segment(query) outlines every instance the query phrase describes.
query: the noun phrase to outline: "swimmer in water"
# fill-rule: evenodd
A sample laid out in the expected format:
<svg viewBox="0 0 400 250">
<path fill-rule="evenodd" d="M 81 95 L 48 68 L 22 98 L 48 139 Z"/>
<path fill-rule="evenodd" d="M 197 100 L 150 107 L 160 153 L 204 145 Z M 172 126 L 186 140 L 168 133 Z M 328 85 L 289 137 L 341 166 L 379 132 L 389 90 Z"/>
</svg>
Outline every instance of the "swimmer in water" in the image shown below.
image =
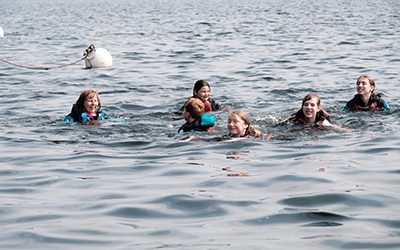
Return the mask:
<svg viewBox="0 0 400 250">
<path fill-rule="evenodd" d="M 232 137 L 247 137 L 264 138 L 264 139 L 269 136 L 267 136 L 257 129 L 251 126 L 251 122 L 249 116 L 245 112 L 238 110 L 236 110 L 229 113 L 227 126 L 229 134 Z"/>
<path fill-rule="evenodd" d="M 189 98 L 196 98 L 201 100 L 204 104 L 205 108 L 204 112 L 209 112 L 221 110 L 221 105 L 211 98 L 211 87 L 209 83 L 207 81 L 203 80 L 199 80 L 194 84 L 193 91 L 193 96 Z M 184 106 L 180 109 L 183 110 Z"/>
<path fill-rule="evenodd" d="M 357 93 L 350 101 L 348 101 L 343 111 L 347 112 L 362 111 L 390 110 L 389 104 L 382 99 L 380 94 L 375 94 L 376 85 L 374 80 L 371 76 L 363 75 L 357 79 L 356 85 L 356 89 Z"/>
<path fill-rule="evenodd" d="M 329 114 L 324 110 L 322 108 L 320 104 L 320 98 L 317 94 L 313 93 L 309 93 L 303 99 L 301 108 L 295 113 L 290 116 L 287 120 L 296 124 L 305 125 L 309 125 L 319 127 L 328 127 L 333 129 L 339 132 L 347 132 L 351 131 L 351 130 L 332 124 Z"/>
<path fill-rule="evenodd" d="M 78 99 L 75 104 L 73 104 L 71 111 L 64 119 L 64 123 L 78 122 L 85 123 L 93 121 L 109 119 L 108 115 L 101 111 L 101 103 L 98 92 L 94 90 L 85 90 L 81 92 L 81 93 Z"/>
<path fill-rule="evenodd" d="M 194 98 L 190 98 L 186 103 L 184 108 L 183 115 L 186 121 L 186 123 L 182 125 L 178 131 L 178 133 L 181 131 L 185 132 L 196 131 L 203 131 L 212 132 L 214 131 L 213 127 L 216 122 L 216 117 L 208 113 L 205 113 L 205 109 L 204 104 L 200 99 Z"/>
</svg>

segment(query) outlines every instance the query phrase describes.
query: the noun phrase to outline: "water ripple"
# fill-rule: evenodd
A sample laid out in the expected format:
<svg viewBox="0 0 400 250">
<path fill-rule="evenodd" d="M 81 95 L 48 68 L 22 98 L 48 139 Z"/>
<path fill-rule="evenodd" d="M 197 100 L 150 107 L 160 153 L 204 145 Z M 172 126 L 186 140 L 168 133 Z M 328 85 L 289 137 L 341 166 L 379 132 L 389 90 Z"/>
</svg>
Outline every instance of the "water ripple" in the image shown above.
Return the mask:
<svg viewBox="0 0 400 250">
<path fill-rule="evenodd" d="M 0 249 L 15 249 L 290 249 L 305 245 L 307 249 L 399 249 L 399 217 L 398 166 L 400 149 L 399 104 L 399 1 L 348 0 L 328 1 L 295 0 L 291 1 L 260 0 L 204 1 L 82 0 L 57 1 L 36 0 L 32 1 L 1 1 L 1 24 L 7 34 L 0 41 L 1 58 L 27 65 L 58 65 L 79 59 L 89 44 L 105 48 L 112 53 L 114 65 L 109 69 L 83 69 L 84 62 L 53 70 L 29 70 L 0 62 L 0 191 L 2 203 L 0 207 Z M 193 84 L 199 79 L 205 79 L 211 83 L 212 97 L 225 108 L 213 114 L 217 117 L 216 133 L 188 142 L 180 140 L 189 134 L 177 133 L 184 120 L 179 108 L 192 93 Z M 354 130 L 349 133 L 311 127 L 295 126 L 284 121 L 300 108 L 302 99 L 309 92 L 316 92 L 321 98 L 321 106 L 330 113 L 333 123 Z M 342 108 L 356 93 L 355 81 L 362 73 L 375 77 L 377 90 L 392 107 L 390 112 L 343 113 Z M 103 110 L 114 119 L 92 125 L 64 124 L 63 119 L 83 89 L 99 90 Z M 248 112 L 253 126 L 272 135 L 270 142 L 252 138 L 234 142 L 225 141 L 228 111 L 238 109 Z"/>
<path fill-rule="evenodd" d="M 332 194 L 322 194 L 307 196 L 299 196 L 291 198 L 288 198 L 280 200 L 280 203 L 290 206 L 297 207 L 318 207 L 332 205 L 336 204 L 340 204 L 352 207 L 384 207 L 385 205 L 384 203 L 371 199 L 367 199 L 359 198 L 353 195 L 345 194 L 334 193 Z"/>
<path fill-rule="evenodd" d="M 343 224 L 341 222 L 351 220 L 351 218 L 345 216 L 327 212 L 301 212 L 303 213 L 280 214 L 276 214 L 248 220 L 243 221 L 243 223 L 251 225 L 263 225 L 289 223 L 307 223 L 303 226 L 323 226 L 321 227 L 330 226 L 339 226 Z"/>
</svg>

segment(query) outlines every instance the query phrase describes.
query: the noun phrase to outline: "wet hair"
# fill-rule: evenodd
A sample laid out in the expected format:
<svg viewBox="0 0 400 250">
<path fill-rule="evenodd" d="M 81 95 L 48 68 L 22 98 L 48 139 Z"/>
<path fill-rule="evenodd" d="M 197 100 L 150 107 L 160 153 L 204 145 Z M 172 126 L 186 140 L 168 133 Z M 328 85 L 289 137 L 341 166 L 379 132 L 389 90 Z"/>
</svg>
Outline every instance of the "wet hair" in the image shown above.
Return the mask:
<svg viewBox="0 0 400 250">
<path fill-rule="evenodd" d="M 376 89 L 375 80 L 370 76 L 366 75 L 362 75 L 358 77 L 356 83 L 356 84 L 362 79 L 367 79 L 370 84 L 373 87 L 372 94 L 376 93 L 375 92 L 375 87 Z"/>
<path fill-rule="evenodd" d="M 201 117 L 201 116 L 205 111 L 204 103 L 199 99 L 195 98 L 191 98 L 186 102 L 184 110 L 188 112 L 193 119 L 197 119 Z"/>
<path fill-rule="evenodd" d="M 253 127 L 250 126 L 251 122 L 249 116 L 244 112 L 239 110 L 235 110 L 235 111 L 230 112 L 229 116 L 231 115 L 235 115 L 237 116 L 244 121 L 244 123 L 248 126 L 246 129 L 244 136 L 248 136 L 248 135 L 256 137 L 261 137 L 262 135 L 261 131 L 258 130 Z"/>
<path fill-rule="evenodd" d="M 205 80 L 199 80 L 195 82 L 193 89 L 193 96 L 195 96 L 198 91 L 203 87 L 205 86 L 209 87 L 210 91 L 211 89 L 210 84 Z"/>
<path fill-rule="evenodd" d="M 77 108 L 79 112 L 85 112 L 84 103 L 87 98 L 93 98 L 93 97 L 97 98 L 98 102 L 98 109 L 100 109 L 101 105 L 101 103 L 98 92 L 94 90 L 88 89 L 90 90 L 86 90 L 82 91 L 77 101 L 76 102 L 76 108 Z"/>
<path fill-rule="evenodd" d="M 320 102 L 320 97 L 316 94 L 312 92 L 310 93 L 308 93 L 303 99 L 301 108 L 295 113 L 290 116 L 289 119 L 290 121 L 297 122 L 301 124 L 306 124 L 306 119 L 303 110 L 304 103 L 314 98 L 318 99 L 317 100 L 317 105 L 320 106 L 321 100 Z M 317 122 L 323 117 L 329 121 L 330 122 L 331 122 L 329 114 L 324 110 L 322 108 L 317 112 L 315 122 Z"/>
<path fill-rule="evenodd" d="M 317 100 L 317 105 L 320 106 L 320 98 L 317 94 L 310 92 L 312 93 L 308 93 L 303 99 L 301 109 L 304 106 L 305 102 L 306 102 L 314 98 L 318 99 Z"/>
</svg>

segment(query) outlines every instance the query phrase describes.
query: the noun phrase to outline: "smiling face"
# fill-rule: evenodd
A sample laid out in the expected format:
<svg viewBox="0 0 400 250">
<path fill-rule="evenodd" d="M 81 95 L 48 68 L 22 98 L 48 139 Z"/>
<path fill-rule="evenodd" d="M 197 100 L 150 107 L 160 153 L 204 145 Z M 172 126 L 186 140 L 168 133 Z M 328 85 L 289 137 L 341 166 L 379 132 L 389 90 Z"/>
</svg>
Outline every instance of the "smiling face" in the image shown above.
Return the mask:
<svg viewBox="0 0 400 250">
<path fill-rule="evenodd" d="M 319 111 L 320 111 L 319 98 L 315 96 L 314 96 L 303 102 L 302 110 L 304 115 L 307 122 L 315 122 L 316 116 Z"/>
<path fill-rule="evenodd" d="M 372 81 L 366 77 L 359 77 L 356 83 L 356 89 L 358 94 L 368 99 L 373 92 L 375 88 L 374 82 L 370 82 Z"/>
<path fill-rule="evenodd" d="M 97 95 L 92 94 L 87 96 L 84 102 L 84 109 L 86 113 L 91 114 L 96 113 L 98 111 L 99 105 L 99 101 Z"/>
<path fill-rule="evenodd" d="M 210 87 L 206 86 L 202 86 L 204 87 L 201 87 L 198 91 L 194 92 L 195 96 L 196 97 L 203 101 L 203 102 L 209 99 L 211 92 Z"/>
<path fill-rule="evenodd" d="M 228 117 L 228 125 L 227 127 L 229 132 L 232 136 L 236 136 L 240 137 L 245 135 L 246 131 L 246 130 L 249 126 L 245 121 L 245 120 L 241 118 L 241 117 L 234 113 L 230 113 Z"/>
</svg>

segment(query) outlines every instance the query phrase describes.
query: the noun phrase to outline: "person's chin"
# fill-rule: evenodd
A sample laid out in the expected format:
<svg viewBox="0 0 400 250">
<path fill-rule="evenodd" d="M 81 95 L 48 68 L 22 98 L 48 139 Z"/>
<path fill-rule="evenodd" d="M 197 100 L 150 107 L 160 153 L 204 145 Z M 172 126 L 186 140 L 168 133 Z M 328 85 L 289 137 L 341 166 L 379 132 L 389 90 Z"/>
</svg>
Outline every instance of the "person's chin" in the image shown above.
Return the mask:
<svg viewBox="0 0 400 250">
<path fill-rule="evenodd" d="M 306 119 L 310 120 L 314 118 L 313 117 L 312 115 L 306 115 L 306 117 L 305 115 Z"/>
<path fill-rule="evenodd" d="M 229 134 L 232 136 L 237 136 L 238 133 L 235 131 L 229 131 Z"/>
</svg>

